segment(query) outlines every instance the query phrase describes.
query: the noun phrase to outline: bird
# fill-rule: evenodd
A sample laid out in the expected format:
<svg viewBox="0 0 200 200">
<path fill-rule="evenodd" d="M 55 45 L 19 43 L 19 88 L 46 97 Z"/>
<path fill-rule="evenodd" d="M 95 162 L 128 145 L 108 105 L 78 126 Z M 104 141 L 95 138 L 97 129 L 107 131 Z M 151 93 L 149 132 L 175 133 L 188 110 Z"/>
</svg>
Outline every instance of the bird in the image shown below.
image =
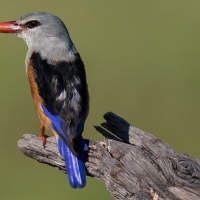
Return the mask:
<svg viewBox="0 0 200 200">
<path fill-rule="evenodd" d="M 40 137 L 45 148 L 46 141 L 45 128 L 46 128 L 53 132 L 58 142 L 58 151 L 64 158 L 70 186 L 74 188 L 83 188 L 86 184 L 86 176 L 84 162 L 88 147 L 83 138 L 82 133 L 84 129 L 84 124 L 89 112 L 89 98 L 88 87 L 86 77 L 86 73 L 84 64 L 72 41 L 68 31 L 65 25 L 60 18 L 52 14 L 41 12 L 34 12 L 23 15 L 15 21 L 1 22 L 0 25 L 0 33 L 11 33 L 16 35 L 21 38 L 26 42 L 28 49 L 25 60 L 26 72 L 33 100 L 38 114 L 40 125 Z"/>
</svg>

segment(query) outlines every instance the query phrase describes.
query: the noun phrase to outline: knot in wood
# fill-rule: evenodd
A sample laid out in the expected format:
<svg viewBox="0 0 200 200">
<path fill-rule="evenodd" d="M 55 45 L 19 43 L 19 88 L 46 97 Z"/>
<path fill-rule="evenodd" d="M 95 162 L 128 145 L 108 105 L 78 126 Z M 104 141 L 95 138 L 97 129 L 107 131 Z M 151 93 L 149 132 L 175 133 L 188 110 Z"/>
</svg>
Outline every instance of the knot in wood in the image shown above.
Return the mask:
<svg viewBox="0 0 200 200">
<path fill-rule="evenodd" d="M 196 163 L 189 159 L 185 158 L 183 160 L 183 158 L 179 160 L 178 160 L 176 168 L 178 176 L 189 181 L 190 183 L 194 183 L 199 185 L 200 187 L 200 171 L 199 167 Z"/>
</svg>

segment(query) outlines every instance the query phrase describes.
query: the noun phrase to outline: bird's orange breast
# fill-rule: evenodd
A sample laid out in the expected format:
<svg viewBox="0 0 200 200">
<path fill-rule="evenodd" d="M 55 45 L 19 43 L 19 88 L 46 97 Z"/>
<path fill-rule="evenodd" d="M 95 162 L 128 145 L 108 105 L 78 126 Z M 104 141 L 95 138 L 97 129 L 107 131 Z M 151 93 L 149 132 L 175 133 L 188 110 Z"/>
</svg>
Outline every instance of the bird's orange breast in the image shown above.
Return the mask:
<svg viewBox="0 0 200 200">
<path fill-rule="evenodd" d="M 51 127 L 51 122 L 47 116 L 45 114 L 41 106 L 43 104 L 43 100 L 39 94 L 38 89 L 37 83 L 35 81 L 36 74 L 32 66 L 31 60 L 28 65 L 27 72 L 28 79 L 30 86 L 31 91 L 35 106 L 36 106 L 36 109 L 38 113 L 39 119 L 41 123 L 42 124 L 49 129 L 53 131 Z"/>
</svg>

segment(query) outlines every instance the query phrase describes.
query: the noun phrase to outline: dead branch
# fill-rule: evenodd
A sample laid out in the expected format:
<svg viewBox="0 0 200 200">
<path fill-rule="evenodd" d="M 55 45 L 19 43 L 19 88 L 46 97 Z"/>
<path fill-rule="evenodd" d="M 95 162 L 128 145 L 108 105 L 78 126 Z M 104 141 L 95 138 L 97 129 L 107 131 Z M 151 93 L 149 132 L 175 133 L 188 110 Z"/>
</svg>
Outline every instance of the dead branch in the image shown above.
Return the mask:
<svg viewBox="0 0 200 200">
<path fill-rule="evenodd" d="M 95 127 L 97 131 L 106 137 L 105 141 L 98 141 L 86 140 L 88 144 L 89 148 L 85 164 L 88 176 L 91 176 L 104 182 L 108 191 L 115 199 L 152 200 L 196 200 L 200 199 L 200 160 L 194 158 L 188 155 L 176 153 L 168 144 L 141 130 L 132 126 L 123 119 L 110 112 L 103 115 L 106 121 L 99 126 Z M 18 141 L 18 146 L 24 154 L 40 162 L 51 166 L 66 173 L 63 157 L 58 154 L 56 139 L 50 136 L 44 149 L 39 137 L 29 134 L 25 134 L 23 139 Z"/>
</svg>

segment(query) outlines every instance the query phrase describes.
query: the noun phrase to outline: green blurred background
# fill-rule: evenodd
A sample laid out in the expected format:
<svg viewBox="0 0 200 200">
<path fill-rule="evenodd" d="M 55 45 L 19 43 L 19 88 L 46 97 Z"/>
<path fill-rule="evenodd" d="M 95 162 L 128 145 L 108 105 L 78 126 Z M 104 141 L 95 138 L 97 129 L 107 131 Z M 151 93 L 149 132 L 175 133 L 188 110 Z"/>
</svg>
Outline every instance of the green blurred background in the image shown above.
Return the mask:
<svg viewBox="0 0 200 200">
<path fill-rule="evenodd" d="M 199 132 L 200 110 L 200 55 L 200 24 L 200 0 L 189 1 L 183 0 L 153 1 L 145 0 L 141 1 L 131 0 L 121 1 L 117 0 L 85 1 L 70 0 L 44 1 L 37 0 L 33 1 L 5 1 L 1 0 L 1 6 L 0 21 L 14 20 L 26 13 L 34 11 L 43 11 L 55 14 L 61 18 L 67 26 L 73 41 L 81 55 L 86 67 L 91 101 L 90 106 L 90 113 L 85 126 L 84 137 L 94 139 L 104 139 L 93 127 L 103 122 L 103 114 L 108 111 L 114 112 L 127 120 L 133 125 L 152 134 L 168 143 L 178 152 L 184 152 L 200 159 L 200 136 Z M 51 200 L 80 199 L 113 199 L 106 190 L 104 184 L 89 177 L 86 188 L 81 190 L 70 189 L 66 176 L 58 171 L 24 156 L 17 148 L 17 142 L 25 132 L 39 135 L 38 118 L 33 104 L 25 71 L 24 61 L 27 48 L 25 42 L 13 35 L 0 34 L 0 91 L 1 95 L 0 112 L 1 131 L 0 138 L 0 199 L 5 200 L 42 200 L 47 199 Z"/>
</svg>

